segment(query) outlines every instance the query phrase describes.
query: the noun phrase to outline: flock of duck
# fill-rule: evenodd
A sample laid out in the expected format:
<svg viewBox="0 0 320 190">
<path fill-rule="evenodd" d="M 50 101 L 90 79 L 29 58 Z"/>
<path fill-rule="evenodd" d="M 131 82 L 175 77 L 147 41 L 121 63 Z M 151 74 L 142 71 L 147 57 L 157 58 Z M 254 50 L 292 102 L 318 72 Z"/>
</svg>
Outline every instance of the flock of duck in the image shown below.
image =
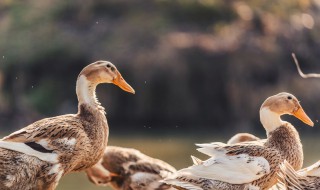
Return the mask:
<svg viewBox="0 0 320 190">
<path fill-rule="evenodd" d="M 263 103 L 260 109 L 260 120 L 267 134 L 267 139 L 262 139 L 246 133 L 238 134 L 231 138 L 227 143 L 215 142 L 203 144 L 197 144 L 199 152 L 209 156 L 206 161 L 192 156 L 193 165 L 177 171 L 175 168 L 163 161 L 147 156 L 135 149 L 107 146 L 109 131 L 104 109 L 97 100 L 95 93 L 96 86 L 101 83 L 112 83 L 118 86 L 123 90 L 135 94 L 134 90 L 123 78 L 118 70 L 112 63 L 105 61 L 97 61 L 85 67 L 79 74 L 76 85 L 76 91 L 78 99 L 78 113 L 58 116 L 37 121 L 5 137 L 0 140 L 0 190 L 51 190 L 56 188 L 61 177 L 71 172 L 80 171 L 85 171 L 90 181 L 97 185 L 109 185 L 118 190 L 156 190 L 175 189 L 198 190 L 240 190 L 295 189 L 299 190 L 320 189 L 320 161 L 307 168 L 302 169 L 304 156 L 301 141 L 298 133 L 292 124 L 282 120 L 280 116 L 286 114 L 292 115 L 308 125 L 313 126 L 314 124 L 304 111 L 295 95 L 284 92 L 268 97 Z"/>
</svg>

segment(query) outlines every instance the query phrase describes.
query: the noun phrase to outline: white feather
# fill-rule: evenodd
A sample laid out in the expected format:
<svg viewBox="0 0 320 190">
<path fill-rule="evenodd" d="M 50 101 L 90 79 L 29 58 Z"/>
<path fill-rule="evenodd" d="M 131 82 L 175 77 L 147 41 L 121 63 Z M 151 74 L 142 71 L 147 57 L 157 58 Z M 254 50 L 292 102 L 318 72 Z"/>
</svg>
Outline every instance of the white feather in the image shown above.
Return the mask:
<svg viewBox="0 0 320 190">
<path fill-rule="evenodd" d="M 40 159 L 41 160 L 52 163 L 58 163 L 58 155 L 55 153 L 43 153 L 35 150 L 23 143 L 19 142 L 13 142 L 1 141 L 0 139 L 0 148 L 4 148 L 6 149 L 15 151 L 23 153 L 27 155 L 34 156 Z"/>
<path fill-rule="evenodd" d="M 203 178 L 225 182 L 232 184 L 242 184 L 249 183 L 260 178 L 261 177 L 270 172 L 270 167 L 268 162 L 265 158 L 261 157 L 253 157 L 246 154 L 241 154 L 234 156 L 221 155 L 218 157 L 214 157 L 209 159 L 198 165 L 194 165 L 184 169 L 178 171 L 177 174 L 183 176 L 189 175 L 200 178 Z"/>
<path fill-rule="evenodd" d="M 202 163 L 203 161 L 200 159 L 196 157 L 191 155 L 191 159 L 192 159 L 194 165 L 198 165 Z"/>
<path fill-rule="evenodd" d="M 226 150 L 222 148 L 227 145 L 225 143 L 218 142 L 214 143 L 210 143 L 200 144 L 195 144 L 201 148 L 196 149 L 200 152 L 209 156 L 214 157 L 221 155 L 225 155 L 226 151 Z"/>
<path fill-rule="evenodd" d="M 279 179 L 279 183 L 286 186 L 291 189 L 298 190 L 303 190 L 304 188 L 300 185 L 299 180 L 300 176 L 301 177 L 292 167 L 285 159 L 284 161 L 281 165 L 280 163 L 280 172 L 278 173 Z"/>
<path fill-rule="evenodd" d="M 314 164 L 306 168 L 299 170 L 297 173 L 302 176 L 309 176 L 320 177 L 320 161 L 319 161 Z"/>
</svg>

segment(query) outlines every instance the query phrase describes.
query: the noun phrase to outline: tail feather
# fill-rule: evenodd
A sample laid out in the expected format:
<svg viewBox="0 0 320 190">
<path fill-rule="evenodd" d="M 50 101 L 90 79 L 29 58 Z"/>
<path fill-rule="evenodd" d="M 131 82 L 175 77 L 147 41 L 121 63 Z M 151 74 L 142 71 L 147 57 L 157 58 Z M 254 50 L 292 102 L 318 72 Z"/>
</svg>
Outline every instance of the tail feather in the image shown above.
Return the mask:
<svg viewBox="0 0 320 190">
<path fill-rule="evenodd" d="M 289 189 L 299 190 L 303 190 L 303 187 L 300 185 L 299 180 L 302 176 L 299 175 L 286 160 L 280 165 L 280 172 L 278 173 L 279 179 L 279 181 L 280 185 L 284 185 L 285 186 Z"/>
<path fill-rule="evenodd" d="M 191 155 L 192 160 L 194 165 L 198 165 L 202 164 L 203 161 L 200 159 L 196 157 Z"/>
</svg>

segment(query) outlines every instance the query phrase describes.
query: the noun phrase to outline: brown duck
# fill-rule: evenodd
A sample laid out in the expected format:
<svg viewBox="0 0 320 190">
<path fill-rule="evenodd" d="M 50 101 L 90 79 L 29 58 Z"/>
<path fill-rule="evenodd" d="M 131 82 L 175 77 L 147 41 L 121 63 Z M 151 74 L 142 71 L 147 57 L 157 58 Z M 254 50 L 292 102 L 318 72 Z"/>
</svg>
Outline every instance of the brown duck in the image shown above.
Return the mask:
<svg viewBox="0 0 320 190">
<path fill-rule="evenodd" d="M 50 190 L 56 187 L 60 178 L 64 175 L 71 172 L 84 170 L 96 164 L 102 156 L 108 140 L 108 126 L 104 110 L 96 98 L 95 91 L 97 85 L 101 83 L 112 83 L 118 86 L 125 91 L 133 93 L 135 92 L 131 86 L 125 82 L 120 73 L 112 63 L 105 61 L 97 61 L 85 67 L 78 76 L 76 87 L 76 91 L 79 103 L 78 108 L 78 113 L 59 116 L 40 120 L 7 136 L 0 140 L 0 190 L 28 190 L 35 189 L 39 190 L 46 189 Z"/>
<path fill-rule="evenodd" d="M 152 158 L 146 155 L 135 149 L 110 146 L 105 148 L 105 152 L 101 160 L 97 164 L 90 168 L 86 170 L 87 175 L 91 182 L 97 185 L 103 186 L 107 185 L 111 185 L 114 189 L 119 190 L 163 190 L 174 189 L 167 185 L 158 181 L 161 180 L 165 177 L 169 176 L 176 172 L 175 168 L 163 161 L 158 159 Z"/>
<path fill-rule="evenodd" d="M 260 109 L 260 119 L 267 133 L 267 138 L 265 142 L 258 141 L 254 141 L 229 145 L 222 143 L 199 144 L 199 151 L 212 157 L 205 161 L 201 161 L 194 159 L 194 165 L 178 171 L 175 178 L 164 179 L 166 183 L 182 189 L 195 190 L 214 190 L 218 189 L 231 190 L 242 190 L 246 189 L 259 190 L 265 190 L 270 188 L 277 183 L 277 173 L 279 170 L 279 165 L 286 159 L 296 169 L 301 169 L 303 161 L 303 154 L 302 147 L 298 133 L 294 127 L 289 123 L 281 120 L 280 116 L 286 114 L 293 115 L 312 127 L 313 123 L 305 113 L 300 105 L 298 100 L 291 94 L 287 93 L 281 93 L 270 97 L 263 103 Z"/>
</svg>

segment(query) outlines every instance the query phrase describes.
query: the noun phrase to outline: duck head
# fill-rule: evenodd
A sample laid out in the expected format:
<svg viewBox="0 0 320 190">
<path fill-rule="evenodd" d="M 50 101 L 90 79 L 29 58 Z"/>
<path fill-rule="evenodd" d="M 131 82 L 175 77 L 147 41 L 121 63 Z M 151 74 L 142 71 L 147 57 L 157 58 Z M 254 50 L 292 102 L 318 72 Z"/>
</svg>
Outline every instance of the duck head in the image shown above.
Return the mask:
<svg viewBox="0 0 320 190">
<path fill-rule="evenodd" d="M 306 124 L 310 126 L 313 126 L 314 124 L 304 111 L 296 97 L 289 93 L 284 92 L 277 94 L 266 99 L 262 105 L 260 109 L 260 119 L 263 125 L 267 131 L 268 132 L 272 131 L 278 127 L 279 127 L 285 122 L 281 120 L 280 116 L 286 114 L 292 115 L 294 116 Z"/>
<path fill-rule="evenodd" d="M 87 66 L 83 69 L 79 75 L 79 79 L 82 76 L 92 83 L 96 84 L 105 83 L 112 83 L 118 86 L 123 90 L 134 94 L 135 90 L 125 81 L 120 73 L 117 69 L 111 62 L 105 61 L 97 61 Z"/>
</svg>

